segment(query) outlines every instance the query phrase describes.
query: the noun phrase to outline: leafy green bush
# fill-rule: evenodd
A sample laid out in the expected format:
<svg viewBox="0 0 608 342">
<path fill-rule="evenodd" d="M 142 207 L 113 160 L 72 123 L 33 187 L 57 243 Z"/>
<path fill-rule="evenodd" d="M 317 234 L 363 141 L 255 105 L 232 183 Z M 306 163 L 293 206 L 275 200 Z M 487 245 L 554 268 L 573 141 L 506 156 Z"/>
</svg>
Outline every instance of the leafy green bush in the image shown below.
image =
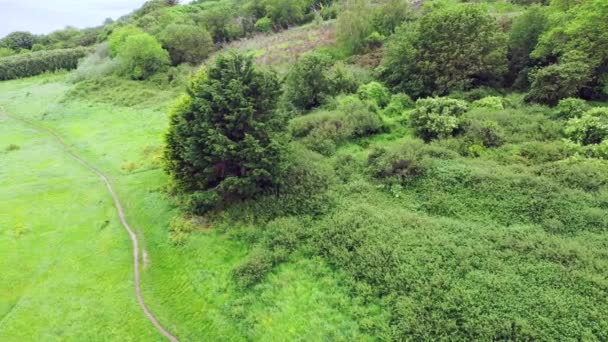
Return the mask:
<svg viewBox="0 0 608 342">
<path fill-rule="evenodd" d="M 142 33 L 130 36 L 120 45 L 117 57 L 119 61 L 119 66 L 118 70 L 119 74 L 123 75 L 135 80 L 141 80 L 146 79 L 156 73 L 168 69 L 169 63 L 169 54 L 164 50 L 159 42 L 152 36 L 146 33 Z"/>
<path fill-rule="evenodd" d="M 9 48 L 0 46 L 0 58 L 11 56 L 15 54 L 17 53 L 13 50 Z"/>
<path fill-rule="evenodd" d="M 496 96 L 489 96 L 473 102 L 471 105 L 472 107 L 483 108 L 498 110 L 506 109 L 505 108 L 505 101 L 503 98 Z"/>
<path fill-rule="evenodd" d="M 344 94 L 348 94 L 356 92 L 361 83 L 361 81 L 353 71 L 347 65 L 340 61 L 333 65 L 329 72 L 329 76 L 331 83 L 331 88 L 330 93 L 333 95 Z"/>
<path fill-rule="evenodd" d="M 584 145 L 594 145 L 599 144 L 608 138 L 608 108 L 605 107 L 601 108 L 594 108 L 584 113 L 582 117 L 570 119 L 567 124 L 565 131 L 566 135 L 574 142 Z"/>
<path fill-rule="evenodd" d="M 423 156 L 422 144 L 413 142 L 405 144 L 391 150 L 383 148 L 377 148 L 371 151 L 368 157 L 368 171 L 373 177 L 381 180 L 388 184 L 392 183 L 406 185 L 410 183 L 417 178 L 425 174 L 429 166 L 429 161 Z"/>
<path fill-rule="evenodd" d="M 578 118 L 582 116 L 590 107 L 587 102 L 581 99 L 575 98 L 567 98 L 560 100 L 554 111 L 555 117 L 563 119 L 567 119 Z"/>
<path fill-rule="evenodd" d="M 116 57 L 121 49 L 122 49 L 122 45 L 126 42 L 127 38 L 136 35 L 144 33 L 142 29 L 132 25 L 128 25 L 116 29 L 112 33 L 108 38 L 108 45 L 110 52 L 110 57 Z"/>
<path fill-rule="evenodd" d="M 275 111 L 277 99 L 280 94 L 280 84 L 275 74 L 257 69 L 251 57 L 236 54 L 220 55 L 206 72 L 205 68 L 194 76 L 187 89 L 187 94 L 172 110 L 165 154 L 166 169 L 176 182 L 179 188 L 188 192 L 217 192 L 221 201 L 231 201 L 249 198 L 261 192 L 274 190 L 280 184 L 285 148 L 284 139 L 285 119 Z"/>
<path fill-rule="evenodd" d="M 530 73 L 532 82 L 530 90 L 525 99 L 528 102 L 544 104 L 554 106 L 558 104 L 559 100 L 570 97 L 576 97 L 584 86 L 591 80 L 591 74 L 592 70 L 582 55 L 575 51 L 567 54 L 559 63 L 535 70 Z"/>
<path fill-rule="evenodd" d="M 260 32 L 267 33 L 271 31 L 272 30 L 272 26 L 273 24 L 271 19 L 267 17 L 263 17 L 263 18 L 258 19 L 255 24 L 255 26 L 256 30 Z"/>
<path fill-rule="evenodd" d="M 215 48 L 211 35 L 203 28 L 193 25 L 187 25 L 171 24 L 162 32 L 160 40 L 164 48 L 168 50 L 173 65 L 178 65 L 183 63 L 187 63 L 195 65 L 200 63 L 206 59 Z"/>
<path fill-rule="evenodd" d="M 494 85 L 500 82 L 506 70 L 506 37 L 499 29 L 495 19 L 483 7 L 466 5 L 442 6 L 421 17 L 415 24 L 407 24 L 399 28 L 388 44 L 379 73 L 388 86 L 411 95 L 416 98 L 437 95 L 446 95 L 453 91 L 470 89 L 476 86 L 487 85 Z"/>
<path fill-rule="evenodd" d="M 179 215 L 172 219 L 169 225 L 169 232 L 170 236 L 169 239 L 172 244 L 179 246 L 181 246 L 185 244 L 189 236 L 196 228 L 195 224 L 191 218 Z"/>
<path fill-rule="evenodd" d="M 377 82 L 372 82 L 360 86 L 357 92 L 360 99 L 364 101 L 369 101 L 375 104 L 380 108 L 384 108 L 388 104 L 391 99 L 391 95 L 387 88 L 381 84 Z"/>
<path fill-rule="evenodd" d="M 481 120 L 473 120 L 466 123 L 464 138 L 470 146 L 471 145 L 476 144 L 488 148 L 500 147 L 504 142 L 504 133 L 500 126 L 495 121 Z"/>
<path fill-rule="evenodd" d="M 0 80 L 8 80 L 33 76 L 47 72 L 53 72 L 59 70 L 71 70 L 77 68 L 79 59 L 83 58 L 90 50 L 86 48 L 74 48 L 72 49 L 64 49 L 45 51 L 40 51 L 0 58 Z"/>
<path fill-rule="evenodd" d="M 313 150 L 325 155 L 330 155 L 334 153 L 337 147 L 349 139 L 364 137 L 380 132 L 384 129 L 383 121 L 377 113 L 370 111 L 369 107 L 356 97 L 347 97 L 341 101 L 336 110 L 332 111 L 324 111 L 313 113 L 299 117 L 291 121 L 290 128 L 294 137 L 301 140 L 304 145 Z"/>
<path fill-rule="evenodd" d="M 286 77 L 285 84 L 285 98 L 296 108 L 300 110 L 308 110 L 318 106 L 325 102 L 328 96 L 330 96 L 332 91 L 332 83 L 330 77 L 330 70 L 333 64 L 332 57 L 326 54 L 320 53 L 308 53 L 299 58 Z"/>
<path fill-rule="evenodd" d="M 32 33 L 28 32 L 20 31 L 10 33 L 6 36 L 0 41 L 0 45 L 3 45 L 10 49 L 17 51 L 24 50 L 31 50 L 36 38 Z"/>
<path fill-rule="evenodd" d="M 235 281 L 240 287 L 245 288 L 250 287 L 260 282 L 272 270 L 274 263 L 274 258 L 271 252 L 265 249 L 257 249 L 249 254 L 249 255 L 245 261 L 233 270 L 233 276 Z"/>
<path fill-rule="evenodd" d="M 528 74 L 537 62 L 529 56 L 535 48 L 541 35 L 549 27 L 548 17 L 546 7 L 535 6 L 528 9 L 522 14 L 514 19 L 510 32 L 508 44 L 509 68 L 509 72 L 506 80 L 508 85 L 512 85 L 514 88 L 522 90 L 528 88 L 529 84 L 529 78 Z"/>
<path fill-rule="evenodd" d="M 560 140 L 559 141 L 547 142 L 537 142 L 533 141 L 522 144 L 518 147 L 518 155 L 527 159 L 531 165 L 541 164 L 551 162 L 559 161 L 571 157 L 574 153 L 571 147 L 564 142 Z"/>
<path fill-rule="evenodd" d="M 366 47 L 366 40 L 374 31 L 371 19 L 373 15 L 372 5 L 368 1 L 362 0 L 353 0 L 344 2 L 337 19 L 336 28 L 336 39 L 341 46 L 350 53 L 358 53 L 363 52 Z"/>
<path fill-rule="evenodd" d="M 465 101 L 447 98 L 427 98 L 425 99 L 419 99 L 416 103 L 416 108 L 410 118 L 410 124 L 415 130 L 417 135 L 427 142 L 436 139 L 446 138 L 458 132 L 462 127 L 462 122 L 460 118 L 468 109 L 468 105 Z"/>
<path fill-rule="evenodd" d="M 392 95 L 389 103 L 384 110 L 384 114 L 390 117 L 395 117 L 403 115 L 405 111 L 415 108 L 415 103 L 408 95 L 404 94 L 395 94 Z"/>
<path fill-rule="evenodd" d="M 596 192 L 608 186 L 608 161 L 604 160 L 580 158 L 573 158 L 565 160 L 543 165 L 539 169 L 539 173 L 555 179 L 565 186 L 575 188 L 581 189 L 585 191 Z"/>
</svg>

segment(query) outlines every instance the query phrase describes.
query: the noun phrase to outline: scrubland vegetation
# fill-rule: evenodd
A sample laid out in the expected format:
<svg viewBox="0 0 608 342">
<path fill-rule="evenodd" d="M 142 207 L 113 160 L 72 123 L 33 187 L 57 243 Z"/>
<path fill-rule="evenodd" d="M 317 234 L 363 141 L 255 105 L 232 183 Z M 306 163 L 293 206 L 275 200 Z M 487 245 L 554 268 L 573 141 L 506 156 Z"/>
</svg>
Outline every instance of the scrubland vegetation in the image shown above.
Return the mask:
<svg viewBox="0 0 608 342">
<path fill-rule="evenodd" d="M 145 245 L 144 296 L 162 323 L 182 340 L 221 339 L 294 340 L 608 340 L 608 41 L 608 5 L 604 0 L 483 2 L 378 0 L 315 1 L 257 0 L 219 0 L 180 5 L 170 1 L 150 1 L 132 14 L 94 29 L 61 31 L 40 37 L 17 32 L 2 39 L 3 55 L 22 53 L 0 58 L 0 79 L 13 79 L 61 69 L 77 70 L 0 83 L 0 109 L 54 129 L 90 162 L 110 174 Z M 66 199 L 98 186 L 72 161 L 50 162 L 49 157 L 66 157 L 14 120 L 0 116 L 3 131 L 0 149 L 3 196 L 0 213 L 3 280 L 0 285 L 0 340 L 22 340 L 26 335 L 44 338 L 154 339 L 152 328 L 140 317 L 128 287 L 129 250 L 103 193 L 92 192 L 87 211 Z M 42 306 L 42 313 L 53 317 L 71 309 L 77 300 L 70 292 L 104 310 L 102 318 L 86 312 L 72 313 L 79 326 L 34 319 L 32 306 Z M 76 66 L 48 56 L 62 56 L 67 50 L 89 53 Z M 34 68 L 3 68 L 23 60 L 36 60 Z M 46 247 L 52 264 L 27 250 Z M 94 272 L 71 274 L 68 270 L 92 265 L 101 264 Z M 66 214 L 50 220 L 35 208 Z M 129 322 L 120 330 L 106 330 L 120 318 Z M 31 196 L 40 185 L 49 189 L 45 196 Z M 113 275 L 100 283 L 90 280 L 108 272 Z M 105 260 L 99 255 L 109 250 L 114 254 Z M 61 224 L 70 229 L 47 232 Z"/>
</svg>

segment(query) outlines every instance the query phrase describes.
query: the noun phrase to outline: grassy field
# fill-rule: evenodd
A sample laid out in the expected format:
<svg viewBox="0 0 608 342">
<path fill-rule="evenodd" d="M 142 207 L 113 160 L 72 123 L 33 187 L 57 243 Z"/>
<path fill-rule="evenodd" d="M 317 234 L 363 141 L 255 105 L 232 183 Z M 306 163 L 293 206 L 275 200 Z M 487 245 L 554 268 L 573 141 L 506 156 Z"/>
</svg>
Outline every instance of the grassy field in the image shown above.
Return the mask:
<svg viewBox="0 0 608 342">
<path fill-rule="evenodd" d="M 339 288 L 337 277 L 319 260 L 300 260 L 279 269 L 266 283 L 247 293 L 237 290 L 231 279 L 231 270 L 248 253 L 248 244 L 222 230 L 209 229 L 195 234 L 184 247 L 175 247 L 168 242 L 167 224 L 176 213 L 176 207 L 161 190 L 168 180 L 159 166 L 157 157 L 166 125 L 167 94 L 159 91 L 161 101 L 145 108 L 131 108 L 84 102 L 64 95 L 73 87 L 65 83 L 65 74 L 0 83 L 0 104 L 4 112 L 33 120 L 56 131 L 83 157 L 109 175 L 123 202 L 128 218 L 144 242 L 145 255 L 143 290 L 146 301 L 164 325 L 183 340 L 200 340 L 204 338 L 279 340 L 298 338 L 307 339 L 337 339 L 364 338 L 350 313 L 358 305 Z M 19 341 L 30 338 L 48 340 L 153 340 L 161 338 L 137 307 L 133 289 L 129 241 L 118 220 L 110 198 L 101 181 L 64 153 L 52 138 L 4 115 L 0 127 L 1 164 L 0 239 L 1 248 L 0 271 L 3 275 L 0 285 L 0 341 Z M 299 272 L 308 268 L 316 272 Z"/>
</svg>

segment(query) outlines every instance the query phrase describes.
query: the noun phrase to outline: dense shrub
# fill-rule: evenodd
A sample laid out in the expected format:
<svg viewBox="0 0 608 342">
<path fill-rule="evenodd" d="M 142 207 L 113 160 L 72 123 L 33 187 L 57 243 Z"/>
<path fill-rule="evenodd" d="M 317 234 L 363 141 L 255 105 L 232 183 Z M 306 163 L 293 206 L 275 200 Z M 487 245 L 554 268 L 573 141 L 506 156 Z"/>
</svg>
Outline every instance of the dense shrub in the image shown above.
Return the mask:
<svg viewBox="0 0 608 342">
<path fill-rule="evenodd" d="M 406 111 L 414 108 L 415 104 L 413 100 L 409 96 L 405 94 L 395 94 L 392 95 L 389 103 L 384 110 L 384 114 L 390 117 L 394 117 L 402 115 Z"/>
<path fill-rule="evenodd" d="M 582 116 L 590 107 L 587 102 L 581 99 L 575 98 L 566 98 L 561 100 L 560 100 L 554 111 L 555 117 L 565 119 L 577 118 Z"/>
<path fill-rule="evenodd" d="M 434 95 L 445 95 L 457 90 L 466 90 L 476 86 L 497 84 L 506 70 L 505 35 L 499 30 L 495 19 L 481 7 L 465 5 L 441 7 L 422 17 L 413 25 L 405 25 L 399 28 L 388 44 L 379 73 L 387 85 L 417 98 Z"/>
<path fill-rule="evenodd" d="M 404 22 L 412 17 L 409 7 L 410 6 L 410 2 L 406 0 L 382 0 L 373 8 L 372 22 L 374 30 L 383 36 L 389 36 L 395 32 L 396 28 L 400 26 Z"/>
<path fill-rule="evenodd" d="M 367 0 L 351 0 L 343 3 L 337 19 L 336 28 L 336 37 L 339 44 L 346 50 L 351 53 L 356 53 L 363 52 L 366 47 L 366 40 L 374 31 L 371 19 L 373 15 L 372 5 Z"/>
<path fill-rule="evenodd" d="M 391 99 L 391 95 L 387 88 L 381 84 L 377 82 L 370 82 L 370 83 L 360 86 L 357 92 L 360 99 L 364 101 L 369 101 L 371 102 L 380 108 L 384 108 L 388 104 Z"/>
<path fill-rule="evenodd" d="M 175 216 L 171 221 L 169 225 L 169 239 L 171 243 L 175 245 L 180 246 L 185 244 L 189 236 L 196 228 L 195 224 L 191 218 L 183 216 Z"/>
<path fill-rule="evenodd" d="M 573 51 L 565 56 L 559 63 L 535 70 L 530 73 L 531 77 L 531 85 L 530 90 L 525 99 L 529 102 L 545 104 L 552 106 L 558 105 L 559 100 L 570 97 L 576 97 L 591 79 L 591 69 L 585 60 L 584 57 L 575 51 Z"/>
<path fill-rule="evenodd" d="M 292 120 L 290 125 L 291 131 L 294 137 L 300 139 L 304 145 L 313 150 L 325 155 L 330 155 L 334 153 L 337 147 L 349 139 L 368 136 L 380 132 L 384 129 L 383 121 L 377 113 L 371 111 L 367 105 L 355 97 L 345 97 L 341 102 L 336 110 L 332 111 L 324 111 L 312 113 Z"/>
<path fill-rule="evenodd" d="M 572 156 L 575 152 L 568 144 L 561 140 L 557 141 L 549 142 L 542 142 L 534 141 L 521 144 L 518 148 L 517 154 L 522 157 L 526 158 L 529 165 L 535 165 L 549 162 L 553 162 L 562 160 Z"/>
<path fill-rule="evenodd" d="M 228 209 L 230 217 L 236 219 L 264 222 L 278 217 L 295 215 L 316 217 L 325 214 L 333 208 L 333 201 L 330 190 L 335 181 L 334 173 L 326 159 L 316 153 L 296 144 L 292 144 L 288 150 L 285 165 L 285 169 L 275 193 L 257 196 L 250 200 L 234 204 Z"/>
<path fill-rule="evenodd" d="M 602 143 L 604 140 L 608 139 L 608 108 L 595 108 L 586 112 L 579 118 L 574 118 L 568 121 L 565 131 L 568 137 L 575 142 L 584 145 L 593 145 Z"/>
<path fill-rule="evenodd" d="M 483 108 L 491 109 L 496 110 L 500 110 L 505 109 L 505 101 L 503 98 L 495 96 L 488 96 L 490 97 L 485 97 L 476 101 L 474 101 L 471 105 L 472 107 Z"/>
<path fill-rule="evenodd" d="M 263 17 L 263 18 L 258 19 L 255 24 L 255 26 L 256 30 L 260 32 L 267 33 L 271 31 L 272 29 L 272 21 L 271 19 L 267 17 Z"/>
<path fill-rule="evenodd" d="M 377 148 L 371 151 L 368 157 L 368 171 L 373 177 L 381 180 L 386 183 L 392 183 L 406 185 L 410 183 L 417 178 L 425 174 L 429 167 L 430 161 L 424 158 L 421 143 L 408 143 L 390 150 L 383 148 Z"/>
<path fill-rule="evenodd" d="M 46 51 L 41 51 L 0 58 L 0 80 L 8 80 L 32 76 L 47 72 L 51 72 L 64 69 L 65 70 L 75 69 L 78 65 L 78 61 L 90 51 L 86 48 L 75 48 L 73 49 L 65 49 Z"/>
<path fill-rule="evenodd" d="M 221 200 L 227 201 L 238 199 L 249 198 L 261 192 L 275 189 L 281 178 L 284 145 L 281 133 L 285 128 L 285 119 L 275 112 L 277 98 L 280 94 L 279 82 L 275 74 L 259 70 L 253 64 L 252 58 L 236 54 L 220 55 L 206 73 L 204 69 L 195 76 L 188 87 L 187 94 L 175 107 L 171 116 L 165 156 L 167 162 L 166 169 L 182 190 L 189 191 L 217 192 Z"/>
<path fill-rule="evenodd" d="M 143 33 L 145 32 L 138 27 L 130 25 L 128 25 L 115 29 L 112 33 L 108 38 L 108 44 L 110 52 L 110 57 L 116 57 L 121 49 L 123 45 L 129 37 Z"/>
<path fill-rule="evenodd" d="M 166 70 L 170 64 L 168 52 L 163 49 L 159 42 L 151 35 L 144 33 L 129 36 L 119 48 L 117 57 L 119 61 L 119 73 L 132 79 L 137 80 L 141 80 L 146 79 L 158 72 Z"/>
<path fill-rule="evenodd" d="M 468 105 L 465 101 L 447 98 L 428 98 L 424 99 L 419 99 L 416 103 L 416 108 L 411 115 L 410 120 L 410 124 L 415 130 L 417 135 L 427 142 L 439 138 L 446 138 L 458 132 L 462 127 L 462 122 L 461 117 L 468 109 Z"/>
<path fill-rule="evenodd" d="M 339 61 L 333 65 L 329 72 L 329 76 L 331 85 L 330 93 L 333 95 L 354 93 L 358 89 L 361 84 L 361 80 L 355 74 L 347 65 Z"/>
<path fill-rule="evenodd" d="M 529 79 L 528 74 L 531 68 L 535 67 L 535 61 L 529 56 L 536 46 L 540 36 L 548 27 L 548 20 L 545 8 L 536 6 L 528 9 L 521 15 L 515 18 L 510 32 L 508 44 L 509 70 L 507 80 L 507 84 L 517 89 L 527 89 L 529 85 Z"/>
<path fill-rule="evenodd" d="M 551 111 L 545 107 L 537 106 L 530 106 L 514 109 L 496 110 L 490 110 L 483 108 L 473 108 L 463 116 L 463 121 L 480 120 L 495 121 L 504 132 L 504 138 L 506 143 L 522 143 L 532 141 L 551 141 L 563 138 L 563 124 L 550 118 Z"/>
<path fill-rule="evenodd" d="M 308 110 L 322 104 L 332 92 L 332 82 L 330 78 L 330 70 L 333 64 L 331 56 L 321 53 L 308 53 L 299 58 L 286 77 L 285 84 L 285 97 L 296 109 L 303 110 Z"/>
<path fill-rule="evenodd" d="M 604 33 L 608 31 L 608 7 L 604 0 L 591 0 L 582 2 L 562 1 L 553 1 L 551 7 L 553 11 L 551 19 L 550 28 L 542 35 L 532 56 L 539 59 L 551 61 L 557 58 L 562 59 L 573 51 L 577 51 L 583 56 L 582 60 L 589 71 L 582 72 L 588 77 L 580 77 L 579 82 L 584 84 L 585 88 L 583 94 L 585 98 L 598 97 L 602 92 L 602 79 L 608 75 L 608 36 Z M 576 95 L 572 93 L 564 97 Z"/>
<path fill-rule="evenodd" d="M 3 45 L 10 49 L 17 51 L 24 50 L 28 50 L 32 49 L 32 47 L 35 41 L 35 37 L 31 32 L 16 31 L 18 32 L 13 32 L 4 37 L 0 42 L 0 46 Z"/>
<path fill-rule="evenodd" d="M 587 191 L 599 191 L 608 185 L 608 161 L 595 159 L 577 158 L 570 159 L 543 165 L 539 169 L 539 173 L 553 178 L 568 187 L 578 188 Z"/>
<path fill-rule="evenodd" d="M 166 27 L 162 33 L 160 39 L 164 48 L 168 51 L 173 65 L 178 65 L 184 63 L 189 63 L 195 65 L 204 61 L 215 48 L 211 35 L 203 28 L 192 25 L 183 25 L 173 24 Z"/>
<path fill-rule="evenodd" d="M 233 276 L 236 283 L 241 287 L 245 288 L 250 287 L 260 282 L 271 271 L 274 264 L 274 257 L 271 252 L 265 249 L 259 249 L 250 253 L 245 261 L 234 269 Z"/>
<path fill-rule="evenodd" d="M 12 49 L 0 46 L 0 58 L 5 57 L 7 57 L 15 54 L 17 53 L 13 50 Z"/>
<path fill-rule="evenodd" d="M 500 147 L 504 142 L 504 133 L 500 126 L 495 121 L 481 120 L 473 120 L 466 123 L 464 138 L 467 142 L 469 146 L 473 145 L 477 145 L 489 148 Z"/>
</svg>

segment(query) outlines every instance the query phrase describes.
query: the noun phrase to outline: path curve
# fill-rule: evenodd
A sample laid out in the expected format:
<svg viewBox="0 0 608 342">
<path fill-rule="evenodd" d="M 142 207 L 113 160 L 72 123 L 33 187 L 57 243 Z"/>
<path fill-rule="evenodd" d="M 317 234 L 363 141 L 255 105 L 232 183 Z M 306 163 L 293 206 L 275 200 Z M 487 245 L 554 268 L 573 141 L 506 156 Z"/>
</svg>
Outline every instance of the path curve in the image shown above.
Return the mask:
<svg viewBox="0 0 608 342">
<path fill-rule="evenodd" d="M 137 236 L 126 220 L 125 212 L 119 198 L 114 190 L 108 177 L 98 169 L 75 153 L 59 134 L 49 128 L 28 119 L 4 113 L 8 117 L 26 124 L 51 135 L 61 146 L 64 151 L 74 159 L 94 173 L 104 182 L 111 196 L 123 227 L 128 233 L 132 243 L 133 256 L 135 292 L 139 305 L 143 311 L 147 319 L 156 327 L 159 332 L 172 342 L 179 342 L 177 338 L 173 335 L 165 328 L 161 324 L 147 306 L 141 293 L 140 266 L 140 254 L 139 241 Z"/>
</svg>

